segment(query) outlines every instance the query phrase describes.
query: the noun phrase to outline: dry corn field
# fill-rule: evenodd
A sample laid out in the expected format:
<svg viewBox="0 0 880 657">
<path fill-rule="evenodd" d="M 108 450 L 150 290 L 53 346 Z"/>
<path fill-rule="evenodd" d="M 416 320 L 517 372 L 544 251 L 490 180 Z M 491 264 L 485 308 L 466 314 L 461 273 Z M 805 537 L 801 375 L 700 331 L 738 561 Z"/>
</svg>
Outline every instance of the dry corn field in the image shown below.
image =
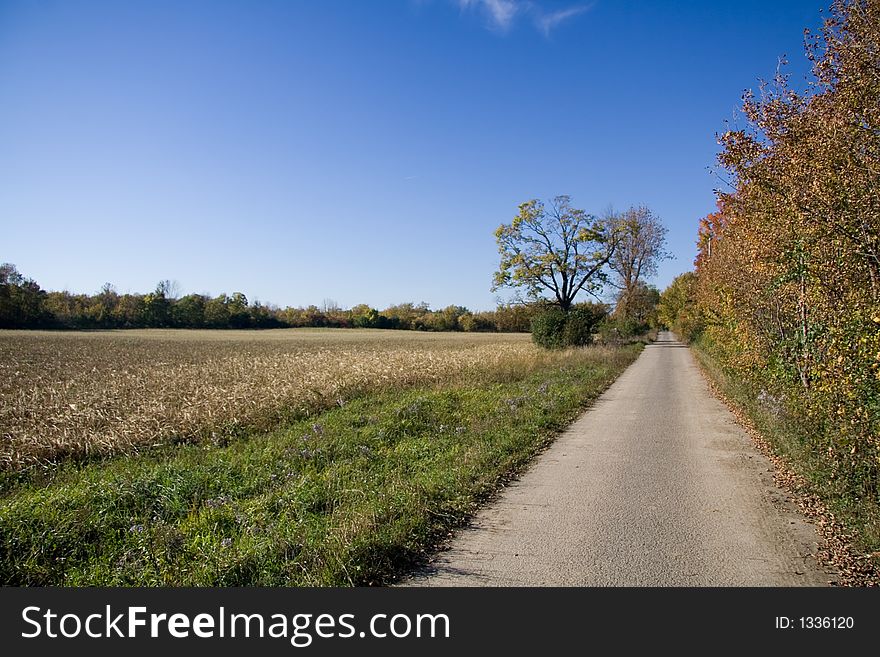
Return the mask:
<svg viewBox="0 0 880 657">
<path fill-rule="evenodd" d="M 177 440 L 219 440 L 237 429 L 264 430 L 283 420 L 344 403 L 351 396 L 374 390 L 448 381 L 463 377 L 503 378 L 505 372 L 519 372 L 536 366 L 548 356 L 539 352 L 524 334 L 433 334 L 410 332 L 355 330 L 288 329 L 259 332 L 229 331 L 141 330 L 61 333 L 29 331 L 0 331 L 0 470 L 18 470 L 63 458 L 127 452 Z"/>
</svg>

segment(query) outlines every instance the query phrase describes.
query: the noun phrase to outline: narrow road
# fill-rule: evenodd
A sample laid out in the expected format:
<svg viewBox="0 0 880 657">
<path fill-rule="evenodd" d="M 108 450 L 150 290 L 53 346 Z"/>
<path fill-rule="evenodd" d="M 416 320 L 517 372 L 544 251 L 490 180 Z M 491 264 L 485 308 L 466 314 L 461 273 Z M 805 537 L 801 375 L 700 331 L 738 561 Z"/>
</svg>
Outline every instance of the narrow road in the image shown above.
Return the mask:
<svg viewBox="0 0 880 657">
<path fill-rule="evenodd" d="M 833 577 L 820 569 L 813 558 L 818 546 L 817 534 L 773 483 L 771 464 L 757 449 L 726 407 L 711 394 L 688 349 L 670 333 L 661 333 L 659 340 L 646 348 L 637 361 L 494 503 L 479 513 L 425 569 L 400 583 L 407 586 L 773 586 L 826 585 Z"/>
</svg>

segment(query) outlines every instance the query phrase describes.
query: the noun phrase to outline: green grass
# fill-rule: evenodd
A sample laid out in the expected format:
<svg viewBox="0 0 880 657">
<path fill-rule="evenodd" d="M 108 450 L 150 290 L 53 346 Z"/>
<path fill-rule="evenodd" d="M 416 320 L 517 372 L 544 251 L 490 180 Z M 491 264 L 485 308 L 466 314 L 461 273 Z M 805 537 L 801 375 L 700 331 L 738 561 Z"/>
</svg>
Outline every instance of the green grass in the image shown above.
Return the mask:
<svg viewBox="0 0 880 657">
<path fill-rule="evenodd" d="M 584 408 L 601 393 L 640 352 L 641 344 L 614 350 L 581 350 L 522 375 L 506 372 L 502 380 L 397 389 L 356 399 L 336 408 L 268 433 L 239 437 L 225 446 L 186 444 L 98 462 L 64 464 L 46 482 L 25 481 L 0 496 L 0 583 L 20 585 L 355 585 L 384 583 L 402 568 L 420 560 L 453 527 L 461 524 L 505 479 L 518 471 Z"/>
<path fill-rule="evenodd" d="M 822 503 L 847 530 L 852 533 L 853 547 L 862 554 L 877 554 L 880 549 L 880 500 L 870 498 L 859 492 L 865 487 L 854 485 L 850 478 L 842 475 L 839 466 L 817 446 L 827 443 L 825 429 L 798 412 L 793 410 L 781 400 L 767 397 L 768 393 L 758 384 L 727 372 L 711 355 L 709 347 L 698 342 L 691 346 L 703 368 L 724 394 L 731 401 L 748 417 L 776 454 L 784 458 L 791 470 L 806 482 L 807 489 L 800 492 L 817 496 Z"/>
</svg>

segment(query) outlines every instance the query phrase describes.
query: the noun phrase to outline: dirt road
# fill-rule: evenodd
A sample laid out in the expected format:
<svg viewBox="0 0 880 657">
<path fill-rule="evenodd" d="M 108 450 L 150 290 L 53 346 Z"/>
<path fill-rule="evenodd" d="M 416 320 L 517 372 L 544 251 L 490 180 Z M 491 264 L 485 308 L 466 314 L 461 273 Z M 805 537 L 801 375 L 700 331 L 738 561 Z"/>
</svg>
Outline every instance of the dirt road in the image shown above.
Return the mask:
<svg viewBox="0 0 880 657">
<path fill-rule="evenodd" d="M 817 534 L 773 483 L 770 462 L 758 452 L 728 410 L 709 392 L 688 348 L 667 332 L 661 335 L 592 407 L 560 437 L 502 497 L 480 513 L 425 570 L 400 583 L 412 586 L 510 586 L 603 585 L 686 586 L 750 585 L 759 586 L 826 585 L 833 577 L 820 570 L 812 556 L 817 550 Z"/>
</svg>

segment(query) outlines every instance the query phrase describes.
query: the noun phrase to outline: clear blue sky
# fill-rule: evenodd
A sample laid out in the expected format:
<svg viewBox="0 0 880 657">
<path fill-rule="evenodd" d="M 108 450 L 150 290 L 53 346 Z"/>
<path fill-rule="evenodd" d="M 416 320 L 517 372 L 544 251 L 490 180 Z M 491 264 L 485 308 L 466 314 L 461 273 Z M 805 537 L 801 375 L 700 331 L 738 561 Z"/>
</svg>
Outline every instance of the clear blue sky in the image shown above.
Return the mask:
<svg viewBox="0 0 880 657">
<path fill-rule="evenodd" d="M 778 57 L 787 53 L 796 79 L 809 70 L 802 49 L 803 29 L 820 25 L 822 0 L 661 1 L 601 0 L 586 3 L 539 0 L 162 1 L 118 2 L 0 0 L 0 261 L 12 262 L 46 288 L 95 293 L 106 280 L 122 291 L 147 292 L 162 278 L 177 279 L 185 292 L 243 292 L 250 298 L 283 305 L 320 305 L 325 298 L 346 306 L 364 302 L 380 308 L 403 301 L 486 309 L 496 305 L 489 284 L 498 259 L 492 230 L 512 218 L 520 201 L 566 194 L 590 213 L 644 202 L 665 221 L 675 260 L 664 264 L 655 283 L 663 289 L 676 274 L 691 268 L 697 220 L 713 209 L 715 136 L 735 114 L 742 91 L 773 75 Z"/>
</svg>

